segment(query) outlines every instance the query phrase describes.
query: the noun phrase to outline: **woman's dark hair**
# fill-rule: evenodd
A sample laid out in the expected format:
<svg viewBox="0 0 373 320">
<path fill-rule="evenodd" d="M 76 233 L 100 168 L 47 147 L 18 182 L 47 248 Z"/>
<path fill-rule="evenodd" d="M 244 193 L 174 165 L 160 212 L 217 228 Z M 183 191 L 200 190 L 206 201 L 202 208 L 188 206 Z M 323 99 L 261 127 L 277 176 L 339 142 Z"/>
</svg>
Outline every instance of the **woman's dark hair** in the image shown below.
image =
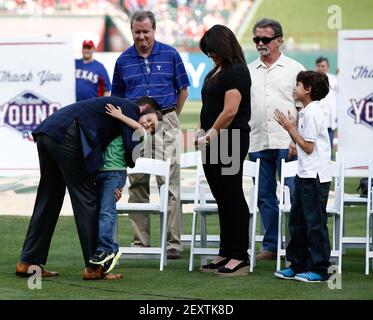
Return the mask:
<svg viewBox="0 0 373 320">
<path fill-rule="evenodd" d="M 234 63 L 238 63 L 243 64 L 246 66 L 246 62 L 244 56 L 243 51 L 236 37 L 232 31 L 225 26 L 221 25 L 215 25 L 206 32 L 201 39 L 199 45 L 201 50 L 204 54 L 209 55 L 209 53 L 213 53 L 219 56 L 222 60 L 222 70 L 231 67 Z M 206 77 L 207 80 L 211 75 L 215 73 L 217 67 L 215 67 Z"/>
<path fill-rule="evenodd" d="M 319 100 L 323 99 L 329 92 L 329 83 L 327 75 L 321 72 L 311 71 L 300 71 L 297 76 L 296 81 L 302 83 L 305 89 L 311 88 L 310 94 L 312 101 Z"/>
</svg>

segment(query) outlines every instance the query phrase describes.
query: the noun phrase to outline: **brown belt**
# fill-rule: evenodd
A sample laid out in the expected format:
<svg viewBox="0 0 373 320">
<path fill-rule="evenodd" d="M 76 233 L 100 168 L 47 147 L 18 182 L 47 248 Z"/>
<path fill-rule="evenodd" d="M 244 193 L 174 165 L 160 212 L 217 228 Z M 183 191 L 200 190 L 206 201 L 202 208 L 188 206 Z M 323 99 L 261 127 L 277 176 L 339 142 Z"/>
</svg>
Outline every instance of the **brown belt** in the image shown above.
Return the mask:
<svg viewBox="0 0 373 320">
<path fill-rule="evenodd" d="M 169 108 L 161 110 L 162 115 L 164 115 L 174 111 L 176 111 L 176 107 L 173 107 Z"/>
</svg>

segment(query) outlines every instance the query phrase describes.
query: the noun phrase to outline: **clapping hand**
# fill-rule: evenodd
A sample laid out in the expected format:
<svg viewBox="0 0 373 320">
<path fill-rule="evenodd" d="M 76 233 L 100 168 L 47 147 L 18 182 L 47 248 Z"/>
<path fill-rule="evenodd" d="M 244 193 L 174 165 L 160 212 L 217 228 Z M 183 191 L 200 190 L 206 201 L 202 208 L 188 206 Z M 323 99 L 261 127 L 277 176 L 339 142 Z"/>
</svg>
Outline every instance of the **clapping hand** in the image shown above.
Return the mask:
<svg viewBox="0 0 373 320">
<path fill-rule="evenodd" d="M 108 114 L 113 117 L 119 119 L 123 114 L 121 109 L 118 105 L 118 107 L 113 106 L 113 105 L 109 103 L 105 105 L 106 110 L 106 114 Z"/>
<path fill-rule="evenodd" d="M 288 112 L 288 116 L 287 116 L 282 112 L 278 109 L 275 109 L 274 113 L 274 117 L 277 122 L 286 130 L 289 132 L 290 131 L 295 128 L 296 130 L 296 125 L 294 117 L 291 114 L 289 110 Z"/>
</svg>

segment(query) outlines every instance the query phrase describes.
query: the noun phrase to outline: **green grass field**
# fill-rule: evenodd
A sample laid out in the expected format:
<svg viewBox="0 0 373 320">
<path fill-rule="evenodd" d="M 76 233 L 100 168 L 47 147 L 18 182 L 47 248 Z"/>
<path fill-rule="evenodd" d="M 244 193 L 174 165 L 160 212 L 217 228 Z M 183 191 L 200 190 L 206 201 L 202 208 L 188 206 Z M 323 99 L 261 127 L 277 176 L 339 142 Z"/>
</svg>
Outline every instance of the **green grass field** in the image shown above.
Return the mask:
<svg viewBox="0 0 373 320">
<path fill-rule="evenodd" d="M 252 28 L 255 22 L 261 18 L 266 17 L 272 18 L 281 22 L 286 40 L 290 37 L 293 37 L 296 43 L 320 43 L 321 49 L 335 49 L 337 46 L 337 31 L 328 28 L 328 20 L 331 15 L 328 12 L 328 8 L 333 5 L 339 6 L 342 11 L 342 29 L 373 29 L 373 23 L 372 15 L 373 9 L 373 1 L 369 0 L 314 0 L 310 1 L 296 0 L 264 0 L 254 17 L 250 25 L 242 38 L 241 43 L 244 45 L 252 42 Z"/>
<path fill-rule="evenodd" d="M 373 299 L 373 275 L 364 276 L 364 252 L 360 249 L 349 249 L 343 260 L 342 290 L 330 290 L 326 284 L 308 284 L 292 281 L 284 281 L 274 278 L 275 261 L 261 262 L 254 268 L 254 272 L 246 277 L 227 279 L 221 279 L 212 274 L 199 273 L 198 269 L 199 259 L 195 263 L 194 272 L 188 272 L 189 248 L 185 246 L 182 260 L 170 261 L 163 272 L 159 271 L 159 260 L 130 260 L 122 259 L 120 264 L 114 271 L 124 273 L 125 278 L 117 281 L 82 281 L 83 261 L 73 217 L 60 217 L 51 246 L 47 268 L 61 272 L 57 278 L 43 280 L 41 290 L 30 290 L 27 286 L 27 280 L 14 275 L 15 264 L 18 260 L 29 219 L 26 217 L 0 216 L 0 299 L 136 299 L 140 300 L 163 299 L 304 299 Z M 362 235 L 364 231 L 364 212 L 355 208 L 347 211 L 346 215 L 347 235 Z M 131 234 L 128 217 L 119 216 L 120 235 L 119 240 L 120 245 L 129 245 Z M 152 244 L 157 244 L 159 240 L 158 231 L 159 219 L 152 217 Z M 208 232 L 215 235 L 218 231 L 217 217 L 209 217 L 208 222 Z M 190 233 L 191 215 L 184 215 L 185 233 Z"/>
<path fill-rule="evenodd" d="M 191 100 L 187 101 L 182 111 L 180 118 L 180 126 L 182 130 L 193 129 L 197 129 L 198 127 L 199 119 L 199 115 L 202 105 L 201 101 L 197 100 Z"/>
<path fill-rule="evenodd" d="M 326 284 L 307 284 L 296 282 L 276 280 L 273 276 L 275 269 L 275 261 L 257 263 L 253 273 L 244 278 L 224 279 L 218 278 L 212 274 L 206 274 L 198 272 L 199 258 L 195 262 L 195 271 L 188 273 L 189 247 L 185 247 L 182 260 L 170 261 L 163 272 L 159 272 L 159 260 L 130 260 L 122 259 L 121 263 L 114 271 L 124 273 L 125 279 L 113 282 L 104 280 L 87 282 L 82 280 L 83 260 L 73 217 L 60 217 L 53 239 L 47 265 L 47 269 L 60 271 L 60 277 L 42 280 L 42 290 L 30 290 L 27 286 L 27 280 L 14 275 L 15 265 L 18 261 L 30 217 L 0 216 L 0 300 L 5 299 L 130 299 L 146 300 L 151 299 L 303 299 L 373 299 L 373 273 L 369 276 L 364 275 L 365 262 L 364 251 L 360 249 L 349 249 L 343 260 L 342 290 L 330 290 Z M 346 234 L 352 236 L 365 236 L 365 208 L 347 208 L 345 217 L 346 223 Z M 186 129 L 196 128 L 201 105 L 199 101 L 187 103 L 181 117 L 181 128 Z M 119 242 L 122 245 L 129 245 L 132 233 L 127 217 L 119 216 L 120 233 Z M 159 241 L 159 218 L 152 217 L 152 242 L 155 246 Z M 208 217 L 208 234 L 218 234 L 219 230 L 217 216 Z M 356 193 L 357 179 L 347 179 L 345 188 L 347 193 Z M 191 214 L 186 214 L 183 219 L 184 234 L 191 233 Z"/>
</svg>

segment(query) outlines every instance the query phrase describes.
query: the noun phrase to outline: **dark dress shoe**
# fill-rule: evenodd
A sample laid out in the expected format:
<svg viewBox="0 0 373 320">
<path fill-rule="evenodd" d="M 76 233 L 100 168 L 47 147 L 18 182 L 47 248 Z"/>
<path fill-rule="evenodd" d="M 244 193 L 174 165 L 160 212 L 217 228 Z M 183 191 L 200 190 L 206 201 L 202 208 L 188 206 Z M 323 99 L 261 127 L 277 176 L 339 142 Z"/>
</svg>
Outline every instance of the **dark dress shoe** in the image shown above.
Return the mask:
<svg viewBox="0 0 373 320">
<path fill-rule="evenodd" d="M 203 272 L 214 272 L 218 269 L 224 266 L 230 261 L 230 258 L 226 258 L 217 263 L 211 263 L 201 266 L 200 271 Z"/>
<path fill-rule="evenodd" d="M 232 269 L 231 269 L 224 267 L 218 269 L 215 274 L 221 276 L 232 277 L 239 276 L 248 275 L 249 271 L 249 263 L 246 261 L 244 261 L 242 262 Z"/>
<path fill-rule="evenodd" d="M 49 271 L 45 269 L 39 265 L 32 264 L 24 262 L 20 262 L 16 264 L 16 270 L 15 274 L 18 276 L 23 277 L 29 277 L 35 274 L 35 270 L 39 268 L 40 270 L 41 268 L 41 273 L 42 277 L 55 277 L 59 275 L 59 272 Z"/>
<path fill-rule="evenodd" d="M 181 252 L 173 248 L 172 249 L 168 249 L 167 252 L 167 259 L 181 259 Z"/>
</svg>

